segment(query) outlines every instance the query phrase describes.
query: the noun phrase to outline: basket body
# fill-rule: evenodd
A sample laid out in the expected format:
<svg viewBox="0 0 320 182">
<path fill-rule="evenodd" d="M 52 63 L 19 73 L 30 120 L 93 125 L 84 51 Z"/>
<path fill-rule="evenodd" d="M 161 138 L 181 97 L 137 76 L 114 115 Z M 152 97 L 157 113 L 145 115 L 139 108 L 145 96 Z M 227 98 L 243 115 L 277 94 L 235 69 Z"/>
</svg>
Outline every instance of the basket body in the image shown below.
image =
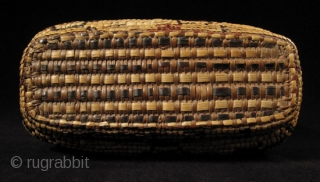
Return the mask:
<svg viewBox="0 0 320 182">
<path fill-rule="evenodd" d="M 25 128 L 34 136 L 51 143 L 73 148 L 91 151 L 121 154 L 170 152 L 183 153 L 231 153 L 236 151 L 265 149 L 282 142 L 291 134 L 297 122 L 302 98 L 302 73 L 297 48 L 288 38 L 256 27 L 235 24 L 199 21 L 155 20 L 124 20 L 81 22 L 71 22 L 50 27 L 38 33 L 32 40 L 23 53 L 20 70 L 20 107 Z"/>
</svg>

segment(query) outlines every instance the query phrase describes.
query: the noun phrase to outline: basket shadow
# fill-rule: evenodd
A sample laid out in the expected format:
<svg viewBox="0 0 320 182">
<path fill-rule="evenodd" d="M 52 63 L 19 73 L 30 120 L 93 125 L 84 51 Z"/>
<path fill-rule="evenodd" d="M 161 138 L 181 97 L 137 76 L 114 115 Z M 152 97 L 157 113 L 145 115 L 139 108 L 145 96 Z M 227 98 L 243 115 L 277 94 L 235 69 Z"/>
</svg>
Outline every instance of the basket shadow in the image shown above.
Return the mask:
<svg viewBox="0 0 320 182">
<path fill-rule="evenodd" d="M 101 153 L 97 153 L 77 150 L 63 147 L 59 146 L 52 146 L 50 150 L 58 153 L 62 153 L 66 155 L 72 155 L 80 158 L 84 156 L 88 157 L 92 161 L 149 161 L 147 162 L 154 161 L 167 161 L 165 162 L 174 161 L 194 161 L 201 162 L 201 161 L 205 162 L 212 161 L 219 162 L 244 161 L 242 162 L 251 161 L 269 161 L 271 156 L 269 155 L 268 151 L 255 151 L 245 152 L 230 154 L 175 154 L 171 153 L 157 154 L 143 154 L 121 155 L 117 155 Z"/>
</svg>

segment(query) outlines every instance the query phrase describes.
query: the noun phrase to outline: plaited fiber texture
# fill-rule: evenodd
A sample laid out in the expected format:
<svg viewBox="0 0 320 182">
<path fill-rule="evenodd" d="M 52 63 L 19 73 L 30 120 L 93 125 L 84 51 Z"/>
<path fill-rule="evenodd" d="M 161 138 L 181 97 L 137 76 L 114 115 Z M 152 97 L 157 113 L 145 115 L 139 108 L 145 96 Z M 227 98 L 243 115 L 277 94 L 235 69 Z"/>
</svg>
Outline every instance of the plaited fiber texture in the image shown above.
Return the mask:
<svg viewBox="0 0 320 182">
<path fill-rule="evenodd" d="M 74 22 L 52 26 L 36 34 L 23 53 L 20 70 L 20 109 L 23 116 L 23 124 L 32 135 L 50 143 L 83 150 L 119 154 L 172 152 L 179 153 L 232 153 L 237 151 L 265 149 L 285 141 L 296 125 L 302 99 L 302 74 L 297 48 L 290 39 L 263 29 L 245 25 L 200 21 L 165 20 L 161 19 L 145 20 L 129 20 L 84 21 Z"/>
</svg>

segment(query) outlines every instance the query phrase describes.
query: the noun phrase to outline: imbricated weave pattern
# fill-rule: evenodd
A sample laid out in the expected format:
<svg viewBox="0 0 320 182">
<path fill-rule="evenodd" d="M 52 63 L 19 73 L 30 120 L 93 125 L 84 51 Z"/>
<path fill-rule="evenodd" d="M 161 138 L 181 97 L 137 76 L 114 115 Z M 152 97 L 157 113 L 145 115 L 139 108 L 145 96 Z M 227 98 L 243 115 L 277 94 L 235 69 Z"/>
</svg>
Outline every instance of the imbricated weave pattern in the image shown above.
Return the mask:
<svg viewBox="0 0 320 182">
<path fill-rule="evenodd" d="M 265 149 L 282 142 L 291 134 L 297 122 L 302 98 L 302 73 L 297 48 L 288 38 L 259 28 L 243 25 L 202 21 L 187 21 L 154 19 L 150 20 L 131 20 L 116 20 L 66 23 L 50 27 L 38 33 L 32 40 L 23 53 L 20 69 L 20 109 L 24 119 L 23 124 L 32 135 L 51 143 L 83 150 L 121 154 L 170 152 L 185 153 L 231 153 L 237 151 L 252 149 Z"/>
</svg>

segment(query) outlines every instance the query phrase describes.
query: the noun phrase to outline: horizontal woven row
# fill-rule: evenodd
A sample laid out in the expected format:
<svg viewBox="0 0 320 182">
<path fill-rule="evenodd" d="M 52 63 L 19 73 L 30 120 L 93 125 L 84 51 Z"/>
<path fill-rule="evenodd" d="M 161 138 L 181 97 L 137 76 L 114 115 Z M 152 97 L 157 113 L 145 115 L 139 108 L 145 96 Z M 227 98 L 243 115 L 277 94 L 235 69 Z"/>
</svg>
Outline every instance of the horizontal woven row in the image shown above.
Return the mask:
<svg viewBox="0 0 320 182">
<path fill-rule="evenodd" d="M 167 115 L 163 114 L 159 115 L 117 115 L 89 115 L 85 114 L 79 115 L 49 115 L 49 118 L 45 118 L 42 116 L 38 116 L 37 119 L 42 123 L 53 125 L 60 125 L 60 127 L 64 125 L 74 126 L 74 127 L 82 125 L 91 125 L 95 126 L 97 124 L 99 126 L 110 126 L 116 127 L 120 122 L 122 127 L 126 126 L 130 123 L 135 123 L 134 127 L 144 127 L 144 123 L 151 124 L 149 126 L 157 127 L 157 123 L 164 123 L 171 124 L 168 126 L 189 126 L 194 125 L 198 126 L 219 125 L 223 125 L 227 126 L 234 125 L 251 124 L 262 123 L 284 119 L 284 115 L 281 113 L 275 113 L 266 111 L 264 112 L 250 113 L 245 114 L 250 117 L 244 117 L 245 113 L 214 113 L 210 114 L 206 113 L 190 115 L 185 115 L 181 114 L 177 115 Z M 95 121 L 96 123 L 90 123 Z"/>
<path fill-rule="evenodd" d="M 41 89 L 39 88 L 32 91 L 26 91 L 25 94 L 26 99 L 49 101 L 55 101 L 96 100 L 102 101 L 105 100 L 109 100 L 113 101 L 118 100 L 176 100 L 200 100 L 225 98 L 226 99 L 263 98 L 279 98 L 282 96 L 289 96 L 290 93 L 296 93 L 298 88 L 289 87 L 289 85 L 273 84 L 266 85 L 250 84 L 227 84 L 223 85 L 201 84 L 193 85 L 185 84 L 173 85 L 175 84 L 159 85 L 145 84 L 147 85 L 125 85 L 121 86 L 117 85 L 113 86 L 79 86 L 57 87 L 46 87 Z"/>
<path fill-rule="evenodd" d="M 235 40 L 233 39 L 245 40 L 260 41 L 264 41 L 268 43 L 277 43 L 280 45 L 287 45 L 287 42 L 281 41 L 267 35 L 257 35 L 256 33 L 252 34 L 238 33 L 210 33 L 206 32 L 184 31 L 173 31 L 175 30 L 169 32 L 165 31 L 160 31 L 156 32 L 152 31 L 137 32 L 133 31 L 129 32 L 119 32 L 115 33 L 104 31 L 103 33 L 96 31 L 85 30 L 82 32 L 76 32 L 72 33 L 60 34 L 53 35 L 48 37 L 49 41 L 51 40 L 58 39 L 63 42 L 71 40 L 86 40 L 105 39 L 116 38 L 114 39 L 129 38 L 155 38 L 162 39 L 171 38 L 184 39 L 185 37 L 191 39 L 201 38 L 206 39 L 205 38 Z M 43 43 L 45 39 L 41 39 Z"/>
<path fill-rule="evenodd" d="M 85 114 L 83 113 L 92 114 L 108 114 L 113 113 L 118 114 L 143 113 L 155 113 L 159 114 L 164 113 L 186 113 L 209 112 L 235 112 L 256 111 L 275 110 L 279 107 L 286 108 L 294 104 L 290 101 L 284 101 L 280 99 L 255 99 L 245 99 L 243 100 L 203 100 L 185 101 L 187 100 L 179 101 L 147 101 L 125 102 L 127 101 L 119 102 L 53 102 L 42 102 L 39 106 L 40 115 L 47 114 Z"/>
<path fill-rule="evenodd" d="M 53 50 L 51 49 L 43 51 L 38 51 L 34 49 L 29 50 L 29 53 L 36 53 L 32 56 L 40 60 L 104 60 L 113 60 L 144 59 L 187 59 L 194 58 L 192 59 L 213 58 L 278 58 L 280 52 L 284 52 L 284 50 L 276 48 L 241 48 L 243 47 L 235 48 L 224 48 L 220 47 L 218 48 L 154 48 L 148 48 L 120 49 L 112 49 L 80 50 L 68 50 L 64 49 L 60 50 Z"/>
<path fill-rule="evenodd" d="M 56 135 L 53 137 L 47 137 L 49 143 L 66 146 L 72 148 L 81 148 L 84 150 L 92 152 L 102 152 L 106 154 L 117 154 L 115 155 L 154 153 L 168 153 L 191 154 L 203 155 L 204 154 L 231 154 L 238 150 L 263 149 L 271 145 L 277 144 L 286 139 L 291 133 L 285 128 L 277 128 L 273 131 L 268 133 L 264 132 L 277 126 L 272 127 L 270 123 L 266 123 L 265 126 L 259 127 L 243 128 L 215 128 L 206 132 L 206 137 L 199 142 L 195 138 L 198 136 L 181 131 L 173 131 L 167 130 L 166 132 L 160 133 L 158 139 L 166 140 L 171 142 L 166 142 L 167 146 L 161 143 L 158 145 L 153 145 L 152 142 L 143 140 L 134 140 L 133 142 L 124 140 L 116 141 L 95 140 L 75 139 L 66 138 L 65 136 Z M 235 138 L 221 139 L 221 136 L 228 135 L 226 134 L 242 135 L 248 131 L 261 134 L 257 136 L 251 136 L 244 138 L 239 137 Z M 115 135 L 119 135 L 124 138 L 128 135 L 129 131 L 123 132 L 119 132 L 114 130 L 107 133 L 111 133 L 108 139 L 112 139 Z M 48 126 L 46 129 L 50 131 L 54 131 L 54 127 Z M 146 131 L 143 134 L 150 136 L 150 132 Z M 189 136 L 187 141 L 184 139 L 187 135 Z M 43 133 L 36 133 L 43 137 Z"/>
<path fill-rule="evenodd" d="M 286 42 L 266 36 L 247 34 L 235 34 L 231 33 L 227 34 L 209 34 L 205 32 L 200 32 L 196 33 L 192 32 L 180 32 L 174 31 L 166 33 L 167 32 L 131 32 L 127 34 L 124 32 L 114 33 L 85 31 L 80 33 L 70 33 L 59 35 L 55 35 L 44 38 L 43 37 L 38 40 L 39 43 L 44 44 L 46 48 L 51 49 L 86 49 L 109 48 L 115 48 L 128 47 L 132 48 L 137 47 L 162 47 L 166 46 L 170 47 L 185 46 L 204 47 L 211 46 L 216 47 L 220 46 L 239 47 L 274 47 L 275 45 L 286 46 Z"/>
<path fill-rule="evenodd" d="M 231 83 L 270 84 L 280 84 L 285 83 L 290 80 L 288 72 L 277 72 L 230 72 L 229 73 L 223 72 L 204 72 L 182 73 L 177 73 L 173 74 L 169 73 L 160 73 L 152 74 L 154 73 L 130 74 L 60 74 L 62 75 L 54 74 L 43 74 L 26 79 L 26 83 L 30 86 L 43 87 L 58 86 L 62 87 L 75 85 L 76 86 L 92 86 L 115 85 L 126 85 L 151 84 L 155 85 L 166 84 L 206 84 L 204 83 L 217 84 L 221 83 L 224 84 Z M 291 75 L 295 80 L 299 79 Z"/>
<path fill-rule="evenodd" d="M 224 72 L 231 71 L 283 71 L 288 68 L 293 68 L 297 65 L 293 64 L 289 64 L 285 62 L 274 60 L 252 60 L 247 62 L 243 61 L 237 61 L 219 60 L 183 60 L 179 61 L 157 60 L 142 60 L 144 61 L 136 60 L 125 60 L 119 61 L 40 61 L 36 61 L 32 63 L 32 69 L 35 73 L 52 74 L 63 74 L 80 73 L 84 74 L 93 73 L 131 73 L 140 73 L 144 72 L 165 73 L 185 72 L 189 72 L 224 71 Z M 30 69 L 28 66 L 24 69 Z"/>
</svg>

